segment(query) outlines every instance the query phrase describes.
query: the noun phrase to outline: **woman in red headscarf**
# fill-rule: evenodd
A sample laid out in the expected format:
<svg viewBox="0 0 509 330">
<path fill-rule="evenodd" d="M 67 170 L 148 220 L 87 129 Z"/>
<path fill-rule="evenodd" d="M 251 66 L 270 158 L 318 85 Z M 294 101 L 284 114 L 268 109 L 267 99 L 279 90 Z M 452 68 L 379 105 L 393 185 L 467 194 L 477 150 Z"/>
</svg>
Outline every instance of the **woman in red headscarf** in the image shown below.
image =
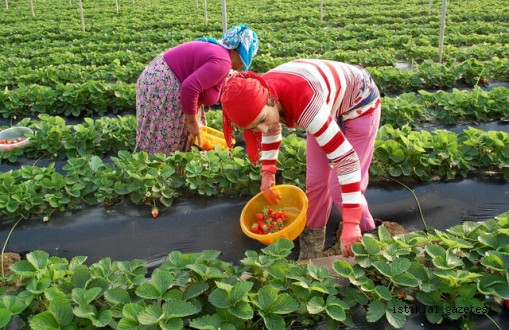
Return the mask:
<svg viewBox="0 0 509 330">
<path fill-rule="evenodd" d="M 307 134 L 306 155 L 306 191 L 309 201 L 306 227 L 300 236 L 300 260 L 320 257 L 324 249 L 325 230 L 333 202 L 342 215 L 343 228 L 340 240 L 343 256 L 352 256 L 351 245 L 361 239 L 362 232 L 373 230 L 375 225 L 364 195 L 369 179 L 369 168 L 374 150 L 374 144 L 380 120 L 381 100 L 379 91 L 369 73 L 362 67 L 333 61 L 302 59 L 283 64 L 260 76 L 252 72 L 238 73 L 228 80 L 221 97 L 224 131 L 228 144 L 232 139 L 233 123 L 244 130 L 248 155 L 253 162 L 259 162 L 261 153 L 261 171 L 262 175 L 261 190 L 273 201 L 278 199 L 269 188 L 274 185 L 278 153 L 282 138 L 281 125 L 304 128 Z"/>
</svg>

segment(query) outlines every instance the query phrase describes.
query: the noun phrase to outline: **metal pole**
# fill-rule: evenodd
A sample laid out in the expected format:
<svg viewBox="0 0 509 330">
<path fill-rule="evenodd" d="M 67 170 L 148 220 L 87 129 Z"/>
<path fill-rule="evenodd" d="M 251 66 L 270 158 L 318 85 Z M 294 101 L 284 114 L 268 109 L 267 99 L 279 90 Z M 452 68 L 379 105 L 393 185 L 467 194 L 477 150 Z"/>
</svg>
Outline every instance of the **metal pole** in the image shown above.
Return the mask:
<svg viewBox="0 0 509 330">
<path fill-rule="evenodd" d="M 32 17 L 35 17 L 36 16 L 35 13 L 33 2 L 33 0 L 30 0 L 31 9 L 32 15 Z"/>
<path fill-rule="evenodd" d="M 445 30 L 446 12 L 447 0 L 443 0 L 442 2 L 441 21 L 440 27 L 439 46 L 439 62 L 442 62 L 442 58 L 444 39 Z"/>
<path fill-rule="evenodd" d="M 205 23 L 208 23 L 207 6 L 207 0 L 204 0 L 204 17 Z"/>
<path fill-rule="evenodd" d="M 323 21 L 323 0 L 320 0 L 320 21 Z"/>
<path fill-rule="evenodd" d="M 227 17 L 226 4 L 226 0 L 223 0 L 222 3 L 222 18 L 223 28 L 223 32 L 224 34 L 227 30 Z"/>
<path fill-rule="evenodd" d="M 82 26 L 82 31 L 85 32 L 85 23 L 84 18 L 83 7 L 82 0 L 79 0 L 80 14 Z"/>
</svg>

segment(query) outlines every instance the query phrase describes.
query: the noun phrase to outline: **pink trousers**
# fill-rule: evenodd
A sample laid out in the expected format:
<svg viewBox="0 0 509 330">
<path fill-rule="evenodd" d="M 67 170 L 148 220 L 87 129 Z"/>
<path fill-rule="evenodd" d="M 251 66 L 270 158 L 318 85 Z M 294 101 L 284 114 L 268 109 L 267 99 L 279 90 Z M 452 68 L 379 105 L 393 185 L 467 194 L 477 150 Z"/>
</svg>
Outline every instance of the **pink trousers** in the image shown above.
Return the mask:
<svg viewBox="0 0 509 330">
<path fill-rule="evenodd" d="M 306 226 L 310 228 L 324 228 L 328 221 L 331 212 L 332 202 L 334 203 L 340 213 L 342 212 L 342 203 L 341 188 L 337 176 L 336 171 L 331 168 L 329 161 L 325 153 L 318 144 L 314 136 L 308 134 L 306 148 L 307 171 L 306 178 L 306 192 L 309 202 L 309 206 L 307 214 L 307 222 Z M 373 218 L 369 210 L 364 194 L 369 182 L 369 168 L 374 152 L 374 145 L 380 121 L 381 105 L 379 105 L 372 113 L 355 119 L 349 120 L 344 122 L 344 134 L 356 152 L 360 160 L 361 172 L 361 190 L 363 198 L 362 205 L 363 212 L 360 227 L 363 232 L 375 228 Z"/>
</svg>

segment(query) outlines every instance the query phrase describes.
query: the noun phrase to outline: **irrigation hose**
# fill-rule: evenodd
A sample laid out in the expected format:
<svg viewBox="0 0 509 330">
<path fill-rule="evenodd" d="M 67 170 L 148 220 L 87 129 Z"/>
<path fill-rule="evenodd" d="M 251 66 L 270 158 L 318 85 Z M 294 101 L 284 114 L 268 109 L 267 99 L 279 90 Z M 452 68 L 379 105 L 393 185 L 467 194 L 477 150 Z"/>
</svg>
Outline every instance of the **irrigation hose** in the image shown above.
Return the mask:
<svg viewBox="0 0 509 330">
<path fill-rule="evenodd" d="M 429 231 L 428 230 L 428 227 L 423 214 L 422 209 L 420 205 L 419 201 L 416 195 L 412 189 L 403 183 L 391 177 L 388 177 L 392 180 L 396 182 L 404 187 L 411 192 L 414 197 L 415 200 L 419 211 L 420 216 L 425 228 L 425 232 Z"/>
<path fill-rule="evenodd" d="M 8 242 L 12 233 L 17 225 L 23 218 L 24 217 L 20 217 L 20 219 L 14 224 L 9 232 L 7 237 L 3 245 L 1 253 L 1 276 L 4 277 L 5 277 L 4 266 L 4 253 Z"/>
</svg>

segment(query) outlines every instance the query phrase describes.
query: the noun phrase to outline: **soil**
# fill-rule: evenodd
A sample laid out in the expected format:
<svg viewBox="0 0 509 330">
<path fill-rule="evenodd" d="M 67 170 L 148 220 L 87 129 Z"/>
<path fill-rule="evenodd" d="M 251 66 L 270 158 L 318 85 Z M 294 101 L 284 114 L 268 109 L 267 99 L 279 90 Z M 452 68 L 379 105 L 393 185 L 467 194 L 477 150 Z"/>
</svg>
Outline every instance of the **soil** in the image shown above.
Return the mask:
<svg viewBox="0 0 509 330">
<path fill-rule="evenodd" d="M 1 258 L 0 263 L 0 275 L 2 278 L 6 278 L 10 275 L 12 274 L 12 269 L 11 271 L 10 266 L 17 262 L 21 260 L 21 255 L 17 253 L 7 252 L 6 252 L 0 255 Z M 4 280 L 0 281 L 0 287 L 5 287 L 10 290 L 15 288 L 16 286 L 16 281 L 2 281 Z"/>
</svg>

